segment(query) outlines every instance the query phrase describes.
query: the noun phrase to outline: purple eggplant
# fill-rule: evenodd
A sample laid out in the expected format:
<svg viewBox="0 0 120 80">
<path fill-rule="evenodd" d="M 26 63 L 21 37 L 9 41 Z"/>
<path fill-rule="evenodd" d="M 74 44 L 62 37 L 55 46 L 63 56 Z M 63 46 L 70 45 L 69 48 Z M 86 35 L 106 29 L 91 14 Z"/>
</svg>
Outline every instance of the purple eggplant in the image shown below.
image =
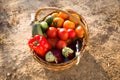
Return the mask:
<svg viewBox="0 0 120 80">
<path fill-rule="evenodd" d="M 63 62 L 64 58 L 63 58 L 61 50 L 57 49 L 53 49 L 51 50 L 54 56 L 56 57 L 55 62 L 58 63 Z"/>
<path fill-rule="evenodd" d="M 64 61 L 64 59 L 60 50 L 58 49 L 52 49 L 52 50 L 46 53 L 45 60 L 49 62 L 51 62 L 60 63 Z"/>
</svg>

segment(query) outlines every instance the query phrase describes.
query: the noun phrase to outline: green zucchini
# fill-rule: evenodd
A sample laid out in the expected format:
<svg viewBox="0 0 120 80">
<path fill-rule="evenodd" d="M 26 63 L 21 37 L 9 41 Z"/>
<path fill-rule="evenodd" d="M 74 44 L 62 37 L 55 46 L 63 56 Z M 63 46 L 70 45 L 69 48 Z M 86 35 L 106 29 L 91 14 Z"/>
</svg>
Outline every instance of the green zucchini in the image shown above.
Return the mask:
<svg viewBox="0 0 120 80">
<path fill-rule="evenodd" d="M 42 35 L 43 37 L 43 34 L 40 23 L 37 21 L 36 23 L 35 21 L 32 27 L 32 36 L 38 35 Z"/>
</svg>

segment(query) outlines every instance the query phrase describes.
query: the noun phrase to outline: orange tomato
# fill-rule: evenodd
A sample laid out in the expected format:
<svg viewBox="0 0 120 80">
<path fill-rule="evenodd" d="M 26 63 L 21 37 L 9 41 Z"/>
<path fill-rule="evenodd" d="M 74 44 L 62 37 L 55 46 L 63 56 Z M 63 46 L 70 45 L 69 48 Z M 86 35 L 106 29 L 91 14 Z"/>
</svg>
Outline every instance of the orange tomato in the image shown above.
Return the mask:
<svg viewBox="0 0 120 80">
<path fill-rule="evenodd" d="M 69 20 L 67 20 L 63 23 L 63 27 L 67 29 L 75 29 L 75 23 Z"/>
<path fill-rule="evenodd" d="M 80 26 L 78 26 L 75 30 L 76 33 L 79 38 L 83 38 L 84 34 L 84 29 Z"/>
<path fill-rule="evenodd" d="M 72 14 L 72 15 L 80 20 L 80 16 L 77 14 Z M 78 24 L 78 22 L 73 20 L 70 16 L 69 20 L 70 20 L 76 24 Z"/>
<path fill-rule="evenodd" d="M 57 13 L 53 13 L 52 16 L 54 17 L 58 17 L 60 15 Z"/>
<path fill-rule="evenodd" d="M 69 16 L 66 14 L 62 12 L 59 12 L 59 17 L 64 18 L 62 19 L 67 19 Z"/>
<path fill-rule="evenodd" d="M 53 25 L 51 26 L 58 27 L 62 27 L 63 23 L 64 23 L 64 19 L 63 19 L 59 17 L 55 17 L 53 20 Z"/>
</svg>

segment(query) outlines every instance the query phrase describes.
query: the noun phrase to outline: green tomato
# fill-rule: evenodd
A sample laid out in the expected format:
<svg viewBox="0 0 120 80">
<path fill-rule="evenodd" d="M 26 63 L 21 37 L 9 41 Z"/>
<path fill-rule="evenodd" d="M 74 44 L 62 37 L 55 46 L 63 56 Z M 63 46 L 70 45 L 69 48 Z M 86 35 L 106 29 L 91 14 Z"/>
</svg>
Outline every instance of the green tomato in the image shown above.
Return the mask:
<svg viewBox="0 0 120 80">
<path fill-rule="evenodd" d="M 43 31 L 46 31 L 48 29 L 48 25 L 47 22 L 43 21 L 40 23 Z"/>
</svg>

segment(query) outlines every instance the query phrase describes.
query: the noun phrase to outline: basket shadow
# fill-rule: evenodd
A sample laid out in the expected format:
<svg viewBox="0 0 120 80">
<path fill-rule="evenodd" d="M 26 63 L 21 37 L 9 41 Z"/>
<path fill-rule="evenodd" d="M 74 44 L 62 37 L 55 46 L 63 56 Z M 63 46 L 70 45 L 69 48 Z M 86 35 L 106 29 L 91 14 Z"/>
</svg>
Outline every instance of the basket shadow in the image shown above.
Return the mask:
<svg viewBox="0 0 120 80">
<path fill-rule="evenodd" d="M 46 76 L 49 80 L 107 80 L 108 78 L 107 74 L 100 64 L 96 63 L 96 61 L 92 55 L 90 55 L 89 51 L 86 51 L 83 57 L 82 57 L 80 62 L 79 65 L 75 66 L 77 65 L 74 66 L 69 69 L 62 71 L 60 71 L 56 72 L 45 69 L 44 68 Z"/>
</svg>

